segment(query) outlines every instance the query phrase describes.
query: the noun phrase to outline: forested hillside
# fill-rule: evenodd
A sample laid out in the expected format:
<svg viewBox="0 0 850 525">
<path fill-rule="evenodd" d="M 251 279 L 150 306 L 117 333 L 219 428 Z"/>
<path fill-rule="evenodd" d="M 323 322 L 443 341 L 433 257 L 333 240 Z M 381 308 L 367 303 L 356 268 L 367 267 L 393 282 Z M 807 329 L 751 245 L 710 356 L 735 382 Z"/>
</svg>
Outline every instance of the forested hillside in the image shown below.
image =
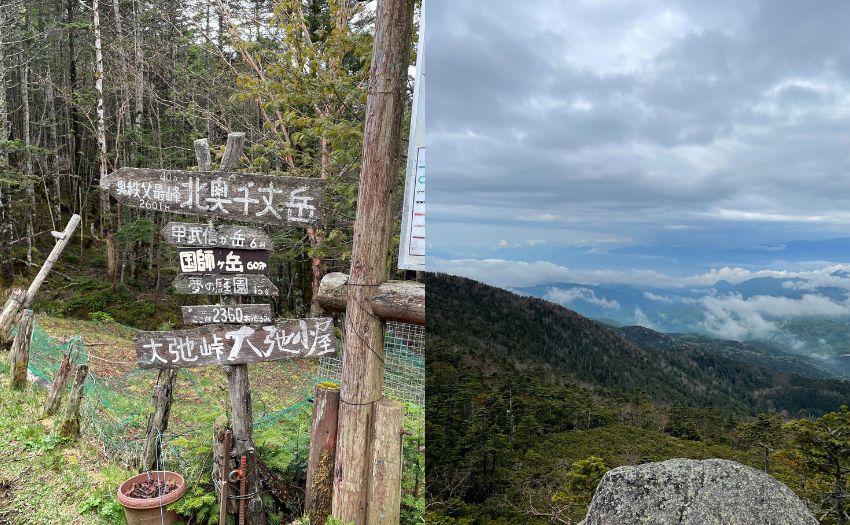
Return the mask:
<svg viewBox="0 0 850 525">
<path fill-rule="evenodd" d="M 753 365 L 748 354 L 737 360 L 733 348 L 717 341 L 681 340 L 662 334 L 632 331 L 630 342 L 619 332 L 551 303 L 515 294 L 458 277 L 429 275 L 427 391 L 428 479 L 432 522 L 443 524 L 478 523 L 577 523 L 586 509 L 595 486 L 604 471 L 617 466 L 678 457 L 734 459 L 772 472 L 825 516 L 823 523 L 834 523 L 828 495 L 831 489 L 829 471 L 816 467 L 814 436 L 827 425 L 850 429 L 850 415 L 840 407 L 850 398 L 850 384 L 841 380 L 809 378 L 782 370 L 787 366 L 780 354 L 777 369 Z M 756 353 L 763 364 L 771 364 L 766 351 Z M 850 458 L 842 456 L 836 459 L 841 464 L 850 463 Z"/>
</svg>

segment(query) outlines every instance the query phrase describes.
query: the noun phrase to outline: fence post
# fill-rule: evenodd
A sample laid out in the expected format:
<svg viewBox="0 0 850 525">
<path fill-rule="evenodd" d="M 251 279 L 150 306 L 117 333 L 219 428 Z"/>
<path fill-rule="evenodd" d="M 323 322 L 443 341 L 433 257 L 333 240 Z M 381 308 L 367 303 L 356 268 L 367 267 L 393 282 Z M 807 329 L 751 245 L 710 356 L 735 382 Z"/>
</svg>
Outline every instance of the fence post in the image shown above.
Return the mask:
<svg viewBox="0 0 850 525">
<path fill-rule="evenodd" d="M 75 438 L 79 436 L 80 432 L 80 407 L 85 391 L 84 387 L 88 369 L 88 365 L 80 365 L 77 370 L 71 396 L 65 410 L 63 418 L 58 432 L 59 436 L 69 438 Z"/>
<path fill-rule="evenodd" d="M 71 367 L 71 350 L 70 344 L 64 355 L 63 359 L 57 372 L 44 407 L 42 417 L 49 417 L 55 414 L 61 404 L 61 400 L 65 392 L 70 375 Z"/>
<path fill-rule="evenodd" d="M 310 437 L 310 445 L 307 469 L 305 504 L 305 512 L 309 518 L 311 523 L 325 523 L 332 510 L 334 460 L 335 460 L 339 404 L 339 386 L 329 383 L 324 383 L 317 386 L 314 399 Z"/>
<path fill-rule="evenodd" d="M 142 471 L 154 469 L 161 455 L 161 437 L 167 429 L 169 417 L 177 374 L 177 369 L 159 370 L 157 383 L 154 387 L 152 399 L 154 411 L 149 417 L 147 428 Z"/>
<path fill-rule="evenodd" d="M 27 384 L 27 375 L 29 359 L 29 352 L 33 329 L 33 310 L 27 309 L 23 313 L 19 323 L 18 322 L 17 329 L 10 354 L 10 372 L 11 376 L 10 387 L 15 390 L 21 390 L 25 388 Z"/>
<path fill-rule="evenodd" d="M 402 435 L 404 412 L 404 406 L 401 402 L 387 399 L 383 399 L 374 405 L 373 430 L 373 437 L 371 449 L 371 475 L 369 481 L 368 505 L 366 521 L 366 525 L 394 525 L 399 523 L 400 516 L 402 466 Z"/>
</svg>

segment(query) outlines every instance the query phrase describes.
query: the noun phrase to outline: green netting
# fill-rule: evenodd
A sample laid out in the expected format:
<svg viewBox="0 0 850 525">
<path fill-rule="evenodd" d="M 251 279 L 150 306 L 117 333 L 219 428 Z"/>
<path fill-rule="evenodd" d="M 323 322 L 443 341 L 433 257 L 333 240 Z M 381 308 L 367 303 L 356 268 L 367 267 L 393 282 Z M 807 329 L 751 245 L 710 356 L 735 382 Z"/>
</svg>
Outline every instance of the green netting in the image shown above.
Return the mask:
<svg viewBox="0 0 850 525">
<path fill-rule="evenodd" d="M 143 452 L 147 419 L 152 411 L 151 396 L 159 371 L 137 369 L 134 361 L 127 361 L 126 351 L 114 351 L 107 345 L 86 344 L 80 336 L 70 336 L 61 340 L 50 337 L 36 321 L 30 352 L 30 371 L 43 382 L 51 383 L 66 352 L 70 352 L 74 365 L 89 364 L 89 372 L 85 385 L 86 396 L 83 405 L 83 433 L 98 442 L 111 459 L 129 466 L 136 464 Z M 342 351 L 337 356 L 320 361 L 288 360 L 252 365 L 250 380 L 254 413 L 255 442 L 259 448 L 278 459 L 277 464 L 286 464 L 299 453 L 305 458 L 309 444 L 309 432 L 312 397 L 316 384 L 329 379 L 339 381 Z M 227 412 L 228 403 L 225 378 L 217 366 L 179 370 L 168 430 L 163 437 L 163 457 L 167 465 L 190 475 L 209 472 L 210 462 L 198 460 L 197 443 L 211 444 L 213 425 L 216 419 Z M 386 341 L 385 393 L 407 403 L 408 415 L 406 424 L 422 432 L 424 428 L 424 339 L 421 327 L 389 323 Z M 420 475 L 418 461 L 408 464 L 407 457 L 417 454 L 416 449 L 424 444 L 421 434 L 416 440 L 405 440 L 405 477 Z M 135 329 L 109 322 L 101 328 L 106 332 L 113 328 L 127 332 Z"/>
<path fill-rule="evenodd" d="M 70 352 L 74 365 L 89 364 L 89 372 L 85 385 L 85 401 L 83 405 L 83 430 L 86 435 L 94 438 L 111 458 L 130 466 L 141 456 L 147 419 L 152 410 L 150 396 L 158 375 L 158 371 L 137 369 L 133 363 L 102 356 L 86 346 L 79 335 L 58 340 L 50 337 L 36 322 L 30 352 L 30 371 L 36 378 L 51 384 L 65 353 Z M 306 452 L 309 440 L 298 435 L 309 433 L 309 418 L 313 391 L 318 379 L 313 365 L 308 362 L 281 361 L 274 363 L 263 363 L 252 376 L 255 436 L 258 444 L 264 443 L 264 430 L 285 425 L 284 431 L 297 435 L 283 443 L 271 443 L 276 454 Z M 221 386 L 227 382 L 215 367 L 193 370 L 179 369 L 168 433 L 163 438 L 165 459 L 177 462 L 184 473 L 204 466 L 191 464 L 184 446 L 175 446 L 198 434 L 211 438 L 214 420 L 227 411 L 227 393 Z M 280 383 L 267 384 L 268 378 L 285 378 L 284 389 Z M 298 450 L 280 450 L 287 447 Z"/>
</svg>

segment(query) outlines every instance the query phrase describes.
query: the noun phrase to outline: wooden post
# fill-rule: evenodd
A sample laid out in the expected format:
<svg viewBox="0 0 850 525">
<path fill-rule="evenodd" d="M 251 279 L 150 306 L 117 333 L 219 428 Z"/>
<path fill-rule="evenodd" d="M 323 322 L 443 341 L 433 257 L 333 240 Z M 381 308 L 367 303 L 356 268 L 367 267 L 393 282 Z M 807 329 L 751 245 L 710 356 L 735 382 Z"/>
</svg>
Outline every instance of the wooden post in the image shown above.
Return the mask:
<svg viewBox="0 0 850 525">
<path fill-rule="evenodd" d="M 15 288 L 10 294 L 0 314 L 0 321 L 7 319 L 13 319 L 24 299 L 26 294 L 22 288 Z M 5 339 L 5 334 L 0 333 L 0 343 Z"/>
<path fill-rule="evenodd" d="M 324 524 L 331 512 L 333 488 L 333 477 L 336 446 L 339 404 L 339 389 L 337 385 L 325 383 L 317 386 L 313 405 L 310 446 L 308 459 L 305 501 L 305 513 L 309 518 L 311 523 Z"/>
<path fill-rule="evenodd" d="M 425 325 L 425 284 L 409 281 L 388 281 L 376 287 L 375 292 L 370 301 L 370 306 L 374 314 L 386 321 L 396 321 L 418 325 Z M 324 310 L 332 312 L 342 312 L 346 309 L 349 291 L 348 282 L 350 277 L 343 273 L 334 272 L 326 275 L 322 278 L 319 292 L 319 303 Z"/>
<path fill-rule="evenodd" d="M 259 480 L 257 475 L 256 460 L 254 453 L 252 407 L 247 365 L 227 365 L 223 367 L 228 380 L 228 387 L 231 412 L 231 422 L 233 441 L 232 455 L 238 458 L 245 454 L 248 458 L 246 471 L 247 485 L 247 494 L 252 495 L 247 502 L 247 525 L 259 525 L 265 523 L 265 516 L 259 494 Z"/>
<path fill-rule="evenodd" d="M 18 324 L 16 333 L 10 354 L 10 388 L 17 390 L 23 390 L 27 385 L 27 377 L 30 345 L 32 337 L 34 323 L 32 310 L 26 309 L 24 312 Z"/>
<path fill-rule="evenodd" d="M 369 501 L 366 525 L 395 525 L 399 523 L 400 516 L 402 462 L 402 437 L 404 406 L 401 402 L 385 399 L 374 405 L 374 433 L 371 452 L 371 472 L 369 488 Z"/>
<path fill-rule="evenodd" d="M 32 303 L 37 292 L 55 263 L 70 240 L 72 235 L 79 224 L 81 219 L 80 215 L 75 214 L 70 219 L 65 229 L 62 233 L 56 233 L 57 242 L 46 260 L 43 264 L 39 272 L 30 285 L 22 301 L 18 303 L 13 301 L 11 305 L 7 304 L 7 306 L 0 317 L 0 340 L 6 339 L 7 335 L 13 324 L 17 311 L 21 308 L 28 308 Z"/>
<path fill-rule="evenodd" d="M 220 165 L 220 171 L 228 171 L 236 169 L 240 162 L 244 146 L 245 137 L 245 133 L 241 132 L 232 132 L 228 134 L 224 153 Z"/>
<path fill-rule="evenodd" d="M 391 235 L 393 190 L 397 184 L 400 167 L 402 123 L 410 48 L 413 4 L 412 0 L 377 0 L 375 33 L 364 129 L 361 171 L 353 243 L 346 317 L 345 346 L 341 384 L 341 398 L 333 505 L 333 517 L 359 525 L 365 522 L 369 470 L 368 465 L 372 404 L 382 399 L 383 361 L 383 322 L 371 311 L 370 302 L 376 292 L 376 287 L 386 280 L 389 243 Z"/>
<path fill-rule="evenodd" d="M 146 439 L 144 449 L 145 453 L 141 467 L 142 472 L 155 469 L 160 464 L 162 435 L 166 432 L 167 428 L 177 374 L 177 369 L 165 369 L 159 371 L 157 382 L 153 389 L 152 402 L 154 406 L 154 412 L 149 416 L 146 433 Z"/>
<path fill-rule="evenodd" d="M 232 509 L 229 509 L 229 485 L 228 476 L 232 468 L 230 460 L 231 455 L 232 433 L 229 427 L 229 422 L 227 416 L 221 416 L 214 422 L 213 461 L 213 477 L 218 495 L 219 499 L 219 525 L 226 525 L 228 512 L 232 514 Z"/>
<path fill-rule="evenodd" d="M 42 417 L 49 417 L 57 413 L 62 398 L 66 389 L 71 369 L 71 353 L 70 348 L 64 355 L 51 387 L 50 391 L 44 406 Z"/>
<path fill-rule="evenodd" d="M 200 171 L 210 171 L 212 166 L 211 159 L 209 141 L 206 137 L 202 139 L 198 139 L 194 141 L 194 145 L 195 153 L 198 165 Z"/>
<path fill-rule="evenodd" d="M 74 383 L 68 405 L 66 407 L 58 433 L 60 437 L 75 438 L 79 436 L 80 432 L 80 416 L 79 412 L 82 399 L 85 393 L 84 387 L 88 369 L 88 365 L 80 365 L 77 370 Z"/>
</svg>

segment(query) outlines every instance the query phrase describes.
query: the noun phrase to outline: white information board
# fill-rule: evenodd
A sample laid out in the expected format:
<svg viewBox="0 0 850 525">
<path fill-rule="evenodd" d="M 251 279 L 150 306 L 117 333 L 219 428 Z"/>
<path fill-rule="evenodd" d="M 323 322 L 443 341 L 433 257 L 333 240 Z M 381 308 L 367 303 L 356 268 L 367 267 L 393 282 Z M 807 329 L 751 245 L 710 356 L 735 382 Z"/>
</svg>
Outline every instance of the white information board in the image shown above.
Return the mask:
<svg viewBox="0 0 850 525">
<path fill-rule="evenodd" d="M 424 48 L 425 30 L 424 0 L 423 11 L 420 20 L 420 27 L 417 48 L 416 75 L 415 80 L 406 173 L 405 191 L 400 240 L 398 266 L 401 269 L 425 271 L 426 236 L 425 231 L 425 167 L 425 52 Z"/>
</svg>

